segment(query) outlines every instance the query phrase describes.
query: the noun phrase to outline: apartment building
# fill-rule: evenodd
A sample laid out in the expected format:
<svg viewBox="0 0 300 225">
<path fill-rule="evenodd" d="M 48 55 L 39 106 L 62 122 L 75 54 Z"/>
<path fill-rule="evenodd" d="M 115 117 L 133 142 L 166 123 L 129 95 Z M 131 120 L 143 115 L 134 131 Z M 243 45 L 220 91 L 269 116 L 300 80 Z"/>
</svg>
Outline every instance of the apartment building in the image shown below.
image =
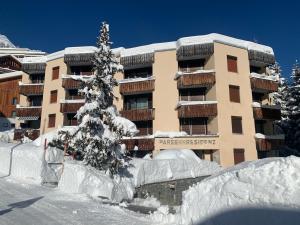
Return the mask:
<svg viewBox="0 0 300 225">
<path fill-rule="evenodd" d="M 47 53 L 41 51 L 33 50 L 26 48 L 19 48 L 14 45 L 6 36 L 0 34 L 0 97 L 0 131 L 10 130 L 11 128 L 15 128 L 15 126 L 20 126 L 20 120 L 16 120 L 18 109 L 18 105 L 23 94 L 22 79 L 27 76 L 26 72 L 26 68 L 27 62 L 40 57 Z M 22 132 L 25 130 L 20 130 L 18 131 Z M 17 134 L 18 132 L 16 129 L 15 131 Z M 44 68 L 42 72 L 44 73 Z M 40 91 L 43 93 L 43 90 Z M 21 134 L 20 132 L 19 138 Z"/>
<path fill-rule="evenodd" d="M 136 137 L 123 140 L 129 151 L 138 156 L 142 156 L 150 152 L 154 153 L 166 149 L 192 149 L 200 158 L 218 162 L 225 167 L 247 160 L 276 155 L 276 151 L 283 142 L 285 137 L 277 134 L 274 125 L 274 121 L 280 118 L 280 107 L 272 105 L 270 94 L 277 91 L 278 85 L 276 78 L 270 75 L 267 66 L 276 62 L 272 48 L 254 43 L 233 38 L 218 34 L 211 34 L 201 36 L 182 38 L 174 42 L 160 43 L 128 49 L 121 48 L 113 50 L 124 67 L 124 73 L 115 74 L 120 83 L 114 92 L 118 99 L 115 103 L 121 114 L 135 123 L 140 132 Z M 77 75 L 90 75 L 92 71 L 91 59 L 96 47 L 77 47 L 70 48 L 48 55 L 44 61 L 31 63 L 31 69 L 36 68 L 42 69 L 35 74 L 40 74 L 45 67 L 43 92 L 34 90 L 33 86 L 27 89 L 34 92 L 34 96 L 27 93 L 27 102 L 29 97 L 40 105 L 26 105 L 26 99 L 22 97 L 20 103 L 22 110 L 29 109 L 26 114 L 17 114 L 22 118 L 27 117 L 33 119 L 38 115 L 40 119 L 39 123 L 33 123 L 29 125 L 41 134 L 65 126 L 72 126 L 78 124 L 74 117 L 77 111 L 84 103 L 83 98 L 77 93 L 81 83 L 75 79 Z M 23 77 L 21 81 L 25 84 L 27 78 Z M 32 70 L 26 73 L 33 76 Z"/>
</svg>

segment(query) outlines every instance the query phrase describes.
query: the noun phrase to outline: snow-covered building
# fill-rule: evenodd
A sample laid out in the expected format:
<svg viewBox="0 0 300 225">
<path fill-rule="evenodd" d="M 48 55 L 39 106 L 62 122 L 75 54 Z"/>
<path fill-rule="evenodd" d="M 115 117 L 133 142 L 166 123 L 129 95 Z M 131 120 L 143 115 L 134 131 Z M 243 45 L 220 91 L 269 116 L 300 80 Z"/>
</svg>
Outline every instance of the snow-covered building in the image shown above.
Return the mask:
<svg viewBox="0 0 300 225">
<path fill-rule="evenodd" d="M 0 103 L 0 130 L 6 130 L 16 127 L 14 126 L 25 128 L 22 130 L 15 130 L 17 138 L 17 133 L 21 134 L 28 125 L 23 125 L 27 123 L 22 119 L 29 119 L 27 118 L 21 117 L 16 120 L 16 117 L 19 116 L 19 107 L 20 99 L 22 102 L 22 98 L 31 105 L 32 99 L 23 96 L 27 96 L 27 94 L 24 90 L 25 89 L 23 81 L 25 80 L 29 82 L 28 78 L 33 74 L 36 74 L 36 67 L 33 71 L 28 70 L 29 65 L 28 64 L 33 61 L 39 61 L 36 59 L 42 58 L 46 53 L 41 51 L 33 50 L 26 48 L 19 48 L 14 45 L 6 36 L 0 34 L 0 94 L 1 98 Z M 44 76 L 45 66 L 44 62 L 44 67 L 39 71 L 40 73 L 38 76 L 34 75 L 34 78 L 30 82 L 30 83 L 38 77 Z M 25 87 L 31 91 L 29 92 L 34 92 L 33 88 L 29 84 Z M 41 95 L 40 99 L 42 99 L 43 89 L 42 87 L 39 94 Z M 36 131 L 34 136 L 35 138 L 38 134 Z M 35 128 L 40 128 L 39 126 L 35 126 Z M 39 119 L 35 117 L 35 120 Z"/>
<path fill-rule="evenodd" d="M 271 47 L 218 34 L 210 34 L 199 36 L 182 38 L 172 42 L 154 44 L 127 49 L 123 48 L 113 49 L 124 68 L 124 73 L 115 74 L 120 83 L 114 94 L 119 98 L 115 103 L 121 114 L 135 123 L 140 132 L 138 136 L 130 139 L 123 139 L 128 149 L 136 155 L 144 155 L 150 152 L 154 153 L 166 149 L 193 149 L 200 158 L 215 161 L 224 166 L 229 166 L 245 160 L 251 160 L 261 157 L 276 155 L 276 151 L 284 140 L 282 136 L 275 134 L 273 126 L 274 120 L 280 119 L 280 107 L 271 105 L 269 94 L 277 90 L 278 82 L 275 77 L 269 75 L 267 67 L 276 61 Z M 79 82 L 75 76 L 92 74 L 92 66 L 91 59 L 96 47 L 73 47 L 42 57 L 40 61 L 34 62 L 31 68 L 45 69 L 45 74 L 42 107 L 32 107 L 30 112 L 27 116 L 33 118 L 37 113 L 41 116 L 39 132 L 44 133 L 63 126 L 72 126 L 78 124 L 74 117 L 77 111 L 84 103 L 82 97 L 78 95 Z M 21 105 L 26 103 L 21 99 Z"/>
</svg>

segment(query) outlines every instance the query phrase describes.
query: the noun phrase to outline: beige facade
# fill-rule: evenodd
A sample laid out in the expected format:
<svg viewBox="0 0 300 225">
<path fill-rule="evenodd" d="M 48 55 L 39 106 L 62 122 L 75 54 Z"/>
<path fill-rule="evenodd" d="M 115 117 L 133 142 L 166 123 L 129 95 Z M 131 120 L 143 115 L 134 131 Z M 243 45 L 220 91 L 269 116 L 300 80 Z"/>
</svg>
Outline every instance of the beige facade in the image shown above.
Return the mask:
<svg viewBox="0 0 300 225">
<path fill-rule="evenodd" d="M 118 99 L 115 104 L 122 115 L 133 121 L 141 132 L 138 136 L 124 141 L 129 151 L 137 147 L 142 155 L 149 152 L 156 154 L 159 150 L 170 149 L 192 149 L 203 159 L 215 161 L 226 167 L 244 160 L 250 160 L 257 159 L 258 153 L 262 155 L 275 149 L 280 142 L 272 137 L 274 133 L 273 122 L 278 116 L 278 109 L 263 106 L 270 105 L 269 94 L 277 90 L 278 83 L 264 79 L 266 67 L 274 61 L 274 56 L 263 51 L 253 52 L 242 45 L 236 45 L 225 42 L 214 41 L 210 43 L 192 43 L 187 46 L 169 43 L 163 48 L 149 46 L 150 52 L 141 52 L 138 46 L 134 55 L 134 49 L 123 50 L 118 57 L 124 66 L 124 73 L 119 73 L 114 76 L 121 82 L 115 89 L 115 95 Z M 78 82 L 63 76 L 79 71 L 86 73 L 87 68 L 91 63 L 87 59 L 92 55 L 79 51 L 70 55 L 66 52 L 54 53 L 46 63 L 41 119 L 40 132 L 45 133 L 63 126 L 74 125 L 73 118 L 77 110 L 83 103 L 74 94 L 78 88 Z M 57 99 L 56 103 L 50 103 L 50 92 L 57 90 Z M 59 79 L 51 79 L 54 67 L 59 67 Z M 171 138 L 167 136 L 168 132 L 180 132 L 185 131 L 187 135 L 177 135 Z M 55 124 L 49 127 L 49 118 L 50 114 L 55 115 Z M 230 86 L 235 87 L 238 92 L 231 92 Z M 253 77 L 253 71 L 263 71 Z M 256 133 L 265 133 L 257 137 Z M 164 132 L 165 136 L 156 134 Z M 262 104 L 256 108 L 255 104 Z M 71 101 L 65 99 L 76 99 Z"/>
</svg>

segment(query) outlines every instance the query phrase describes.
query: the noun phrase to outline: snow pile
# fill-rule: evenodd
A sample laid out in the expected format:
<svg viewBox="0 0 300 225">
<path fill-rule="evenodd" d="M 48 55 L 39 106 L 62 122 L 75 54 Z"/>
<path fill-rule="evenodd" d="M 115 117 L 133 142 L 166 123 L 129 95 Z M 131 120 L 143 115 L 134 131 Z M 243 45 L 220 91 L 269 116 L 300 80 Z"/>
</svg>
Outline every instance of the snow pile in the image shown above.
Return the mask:
<svg viewBox="0 0 300 225">
<path fill-rule="evenodd" d="M 262 79 L 269 80 L 277 82 L 278 80 L 278 76 L 269 75 L 254 73 L 253 71 L 250 75 L 250 77 Z"/>
<path fill-rule="evenodd" d="M 156 198 L 151 196 L 152 197 L 147 197 L 146 199 L 136 198 L 130 203 L 133 205 L 137 205 L 147 207 L 159 208 L 161 205 L 161 203 Z"/>
<path fill-rule="evenodd" d="M 79 162 L 73 161 L 66 162 L 64 168 L 61 179 L 59 183 L 59 189 L 64 192 L 69 193 L 84 193 L 93 196 L 101 196 L 117 202 L 124 200 L 128 200 L 132 199 L 135 191 L 135 188 L 144 184 L 159 182 L 177 179 L 209 175 L 217 172 L 221 170 L 221 168 L 218 164 L 199 159 L 191 150 L 164 150 L 152 159 L 139 159 L 135 158 L 131 160 L 128 168 L 123 170 L 121 174 L 112 179 L 102 171 L 86 166 Z"/>
<path fill-rule="evenodd" d="M 194 71 L 192 72 L 188 72 L 178 71 L 175 76 L 175 79 L 177 79 L 182 76 L 184 75 L 197 74 L 202 74 L 213 73 L 216 71 L 212 69 L 213 70 L 207 70 L 201 69 L 199 70 Z"/>
<path fill-rule="evenodd" d="M 242 209 L 242 207 L 260 207 L 266 209 L 266 207 L 273 207 L 277 206 L 300 209 L 300 177 L 299 173 L 300 169 L 300 158 L 292 156 L 287 158 L 270 158 L 249 162 L 245 162 L 238 165 L 222 171 L 218 174 L 209 178 L 195 185 L 183 193 L 183 202 L 180 213 L 176 215 L 179 224 L 203 224 L 218 224 L 216 225 L 238 224 L 231 221 L 221 220 L 216 223 L 212 223 L 211 218 L 231 209 Z M 155 215 L 153 219 L 169 220 L 173 218 L 165 215 Z M 263 224 L 273 224 L 277 221 L 269 222 Z M 259 216 L 266 217 L 263 213 Z M 263 220 L 266 218 L 259 218 Z"/>
<path fill-rule="evenodd" d="M 187 178 L 192 178 L 202 176 L 210 175 L 215 173 L 221 170 L 221 167 L 217 163 L 199 159 L 192 150 L 184 149 L 179 150 L 177 149 L 171 149 L 169 150 L 164 150 L 157 154 L 152 160 L 146 159 L 138 159 L 134 158 L 131 162 L 132 166 L 128 168 L 129 172 L 133 175 L 133 181 L 135 186 L 137 187 L 144 184 L 167 181 L 171 180 Z"/>
<path fill-rule="evenodd" d="M 0 132 L 0 142 L 12 142 L 14 138 L 14 131 L 13 129 L 11 130 Z"/>
</svg>

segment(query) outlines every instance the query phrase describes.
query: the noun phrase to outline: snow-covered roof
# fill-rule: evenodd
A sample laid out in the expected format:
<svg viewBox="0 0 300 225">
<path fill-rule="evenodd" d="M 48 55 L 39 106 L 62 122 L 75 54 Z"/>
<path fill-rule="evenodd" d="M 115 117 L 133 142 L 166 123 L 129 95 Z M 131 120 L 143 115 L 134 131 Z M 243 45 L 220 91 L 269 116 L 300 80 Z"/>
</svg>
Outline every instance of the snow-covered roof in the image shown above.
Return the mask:
<svg viewBox="0 0 300 225">
<path fill-rule="evenodd" d="M 64 54 L 86 54 L 93 53 L 98 49 L 94 46 L 82 46 L 78 47 L 71 47 L 65 48 Z"/>
<path fill-rule="evenodd" d="M 249 50 L 253 50 L 273 55 L 274 53 L 272 48 L 268 46 L 263 45 L 252 42 L 239 39 L 231 37 L 216 33 L 211 33 L 211 34 L 196 36 L 186 37 L 178 39 L 177 44 L 176 42 L 177 48 L 178 48 L 182 46 L 194 45 L 199 44 L 206 44 L 210 43 L 217 42 L 237 47 L 242 48 Z"/>
<path fill-rule="evenodd" d="M 121 52 L 121 57 L 123 57 L 135 55 L 145 54 L 149 53 L 153 53 L 157 51 L 162 51 L 176 49 L 176 42 L 167 42 L 163 43 L 158 43 L 141 46 L 136 47 L 132 48 L 125 49 L 122 51 Z"/>
<path fill-rule="evenodd" d="M 21 61 L 24 65 L 25 63 L 27 64 L 34 63 L 32 64 L 37 63 L 46 63 L 47 59 L 47 57 L 45 56 L 41 56 L 39 57 L 26 57 L 22 59 L 21 60 Z"/>
<path fill-rule="evenodd" d="M 3 79 L 11 78 L 15 77 L 22 76 L 22 73 L 24 72 L 20 71 L 14 71 L 16 72 L 12 72 L 0 74 L 0 80 Z"/>
</svg>

